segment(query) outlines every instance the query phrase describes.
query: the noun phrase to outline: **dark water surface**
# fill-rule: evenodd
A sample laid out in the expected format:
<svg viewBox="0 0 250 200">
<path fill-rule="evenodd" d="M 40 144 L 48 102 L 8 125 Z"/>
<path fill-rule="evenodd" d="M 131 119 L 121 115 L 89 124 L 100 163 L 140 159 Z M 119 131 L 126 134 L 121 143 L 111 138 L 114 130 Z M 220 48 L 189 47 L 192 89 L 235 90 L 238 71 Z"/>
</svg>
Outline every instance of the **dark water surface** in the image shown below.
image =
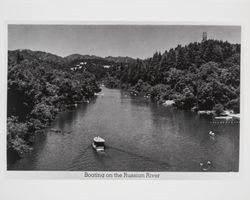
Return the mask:
<svg viewBox="0 0 250 200">
<path fill-rule="evenodd" d="M 131 98 L 126 91 L 103 88 L 102 93 L 104 93 L 88 104 L 87 103 L 79 105 L 73 110 L 60 114 L 50 127 L 45 135 L 38 137 L 34 145 L 34 151 L 28 154 L 9 167 L 9 169 L 16 170 L 62 170 L 93 171 L 97 170 L 110 171 L 203 171 L 199 162 L 205 162 L 209 160 L 212 164 L 208 171 L 237 171 L 239 159 L 239 123 L 223 123 L 226 121 L 217 121 L 214 124 L 212 118 L 201 116 L 191 112 L 177 110 L 152 103 L 148 99 L 140 98 Z M 107 148 L 104 154 L 98 154 L 91 148 L 91 144 L 93 137 L 98 135 L 106 139 Z M 211 130 L 217 134 L 213 139 L 207 134 Z M 58 129 L 62 132 L 56 133 L 49 130 Z"/>
</svg>

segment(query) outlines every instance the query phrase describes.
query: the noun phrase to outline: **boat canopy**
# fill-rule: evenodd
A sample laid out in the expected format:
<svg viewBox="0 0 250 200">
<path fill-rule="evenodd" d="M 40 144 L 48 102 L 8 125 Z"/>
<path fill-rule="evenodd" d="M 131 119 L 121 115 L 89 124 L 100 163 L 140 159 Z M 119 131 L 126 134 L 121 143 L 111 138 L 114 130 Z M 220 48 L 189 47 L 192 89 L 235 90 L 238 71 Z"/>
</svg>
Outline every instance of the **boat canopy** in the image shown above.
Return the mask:
<svg viewBox="0 0 250 200">
<path fill-rule="evenodd" d="M 100 143 L 104 143 L 106 141 L 104 139 L 98 136 L 96 138 L 95 136 L 93 140 L 95 141 L 93 142 Z"/>
<path fill-rule="evenodd" d="M 96 137 L 92 140 L 94 141 L 93 144 L 95 145 L 95 149 L 97 147 L 102 147 L 102 149 L 105 145 L 105 140 L 102 138 L 98 136 L 99 137 Z"/>
</svg>

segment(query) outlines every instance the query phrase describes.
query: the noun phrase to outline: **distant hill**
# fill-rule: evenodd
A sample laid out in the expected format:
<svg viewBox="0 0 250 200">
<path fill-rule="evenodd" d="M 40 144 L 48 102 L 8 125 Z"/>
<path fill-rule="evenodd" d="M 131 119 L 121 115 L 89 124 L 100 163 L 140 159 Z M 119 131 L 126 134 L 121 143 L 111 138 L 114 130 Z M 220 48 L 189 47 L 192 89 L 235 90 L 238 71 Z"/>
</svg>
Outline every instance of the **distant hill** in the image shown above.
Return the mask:
<svg viewBox="0 0 250 200">
<path fill-rule="evenodd" d="M 8 57 L 10 61 L 16 61 L 18 56 L 24 60 L 29 60 L 29 61 L 33 60 L 51 62 L 61 64 L 59 65 L 65 64 L 69 65 L 71 64 L 75 64 L 79 62 L 83 62 L 88 61 L 92 63 L 98 64 L 109 65 L 117 63 L 130 63 L 136 61 L 136 59 L 129 57 L 120 57 L 122 56 L 115 57 L 111 56 L 105 57 L 105 58 L 93 55 L 88 55 L 74 54 L 64 57 L 58 56 L 54 54 L 41 51 L 34 51 L 27 49 L 19 49 L 15 50 L 9 50 L 8 53 Z"/>
<path fill-rule="evenodd" d="M 58 56 L 54 54 L 49 53 L 40 51 L 34 51 L 26 49 L 17 49 L 19 50 L 8 51 L 8 55 L 9 61 L 15 61 L 19 58 L 18 57 L 23 60 L 30 60 L 28 61 L 34 60 L 41 61 L 50 62 L 58 64 L 63 65 L 65 61 L 63 57 Z"/>
<path fill-rule="evenodd" d="M 67 62 L 71 62 L 77 60 L 91 60 L 98 59 L 102 59 L 104 58 L 93 55 L 85 55 L 77 54 L 73 54 L 65 57 L 64 58 Z"/>
<path fill-rule="evenodd" d="M 135 61 L 136 61 L 136 59 L 129 57 L 125 56 L 127 57 L 123 57 L 119 56 L 117 57 L 109 56 L 104 58 L 109 61 L 111 61 L 117 63 L 131 63 Z"/>
<path fill-rule="evenodd" d="M 64 57 L 58 56 L 54 54 L 49 53 L 40 51 L 34 51 L 26 49 L 19 49 L 15 50 L 8 50 L 8 58 L 9 64 L 16 63 L 26 60 L 30 62 L 34 62 L 35 61 L 39 63 L 47 63 L 50 67 L 64 70 L 69 71 L 82 73 L 81 72 L 87 71 L 95 75 L 98 80 L 104 78 L 107 72 L 107 69 L 113 66 L 119 65 L 123 63 L 127 64 L 137 60 L 129 57 L 112 57 L 110 56 L 105 58 L 93 55 L 88 55 L 74 54 Z"/>
<path fill-rule="evenodd" d="M 106 57 L 105 58 L 93 55 L 85 55 L 77 54 L 73 54 L 66 57 L 63 58 L 65 58 L 67 62 L 84 61 L 90 60 L 95 61 L 99 63 L 102 62 L 106 64 L 117 63 L 131 63 L 136 61 L 136 59 L 129 57 L 126 56 L 126 57 L 119 56 L 117 57 L 110 56 Z"/>
<path fill-rule="evenodd" d="M 99 80 L 105 77 L 109 68 L 116 66 L 120 66 L 120 64 L 129 64 L 134 62 L 137 60 L 130 57 L 115 57 L 109 56 L 105 58 L 93 55 L 88 55 L 74 54 L 64 57 L 58 56 L 54 54 L 49 53 L 40 51 L 34 51 L 26 49 L 18 49 L 16 50 L 12 50 L 8 51 L 8 58 L 9 64 L 16 63 L 26 60 L 30 62 L 34 62 L 35 61 L 39 63 L 45 63 L 52 68 L 81 73 L 85 71 L 89 72 L 95 75 L 98 80 Z"/>
</svg>

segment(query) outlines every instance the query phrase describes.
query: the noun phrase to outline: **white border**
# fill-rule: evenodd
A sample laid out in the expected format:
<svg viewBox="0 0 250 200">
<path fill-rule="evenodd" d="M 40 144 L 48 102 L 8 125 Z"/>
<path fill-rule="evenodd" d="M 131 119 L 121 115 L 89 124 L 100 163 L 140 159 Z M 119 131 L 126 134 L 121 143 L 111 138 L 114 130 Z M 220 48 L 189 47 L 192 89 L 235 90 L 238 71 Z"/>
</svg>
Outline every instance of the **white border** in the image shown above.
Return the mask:
<svg viewBox="0 0 250 200">
<path fill-rule="evenodd" d="M 10 22 L 18 20 L 42 22 L 53 20 L 55 22 L 90 21 L 131 21 L 135 22 L 146 21 L 151 22 L 158 21 L 169 21 L 170 24 L 175 24 L 179 22 L 183 24 L 194 21 L 198 24 L 208 23 L 219 24 L 222 22 L 228 25 L 238 24 L 242 24 L 242 31 L 241 84 L 241 119 L 240 176 L 236 179 L 231 179 L 195 180 L 187 179 L 152 181 L 132 181 L 128 180 L 124 181 L 108 180 L 103 181 L 73 180 L 65 180 L 47 179 L 33 180 L 28 177 L 28 180 L 6 178 L 6 172 L 3 165 L 5 146 L 2 146 L 6 139 L 5 116 L 6 101 L 1 97 L 0 125 L 1 129 L 0 140 L 0 195 L 1 199 L 55 199 L 96 199 L 158 199 L 156 200 L 167 199 L 190 199 L 194 200 L 207 199 L 222 199 L 233 200 L 237 199 L 246 200 L 250 200 L 250 192 L 249 188 L 250 182 L 250 136 L 248 133 L 248 124 L 250 117 L 247 115 L 250 110 L 249 103 L 249 98 L 250 88 L 248 87 L 250 71 L 250 38 L 248 37 L 250 34 L 250 4 L 248 0 L 180 0 L 175 1 L 171 0 L 128 0 L 124 1 L 118 0 L 94 0 L 90 1 L 78 0 L 0 0 L 0 75 L 1 94 L 5 93 L 6 89 L 5 69 L 6 49 L 1 44 L 5 44 L 4 29 L 6 20 Z M 43 177 L 48 176 L 45 171 Z M 25 171 L 21 176 L 26 176 Z"/>
</svg>

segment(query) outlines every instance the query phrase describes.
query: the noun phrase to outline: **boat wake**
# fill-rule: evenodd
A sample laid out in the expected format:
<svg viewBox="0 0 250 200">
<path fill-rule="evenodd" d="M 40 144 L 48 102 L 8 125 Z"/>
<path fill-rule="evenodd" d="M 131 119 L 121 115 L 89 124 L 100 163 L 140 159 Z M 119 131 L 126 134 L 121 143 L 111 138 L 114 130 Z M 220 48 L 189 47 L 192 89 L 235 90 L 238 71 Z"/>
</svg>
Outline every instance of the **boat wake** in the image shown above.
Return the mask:
<svg viewBox="0 0 250 200">
<path fill-rule="evenodd" d="M 116 147 L 108 145 L 106 145 L 106 149 L 113 149 L 120 152 L 125 153 L 132 156 L 140 158 L 143 160 L 151 162 L 157 163 L 161 165 L 167 165 L 168 167 L 170 166 L 169 163 L 153 159 L 150 158 L 142 155 L 130 152 Z"/>
</svg>

